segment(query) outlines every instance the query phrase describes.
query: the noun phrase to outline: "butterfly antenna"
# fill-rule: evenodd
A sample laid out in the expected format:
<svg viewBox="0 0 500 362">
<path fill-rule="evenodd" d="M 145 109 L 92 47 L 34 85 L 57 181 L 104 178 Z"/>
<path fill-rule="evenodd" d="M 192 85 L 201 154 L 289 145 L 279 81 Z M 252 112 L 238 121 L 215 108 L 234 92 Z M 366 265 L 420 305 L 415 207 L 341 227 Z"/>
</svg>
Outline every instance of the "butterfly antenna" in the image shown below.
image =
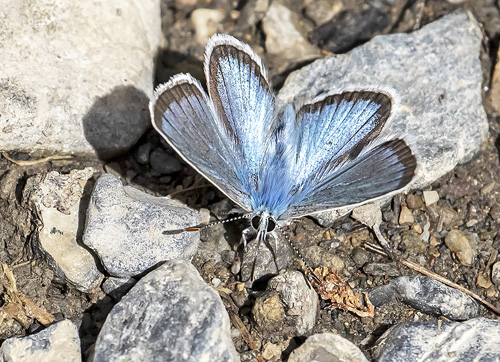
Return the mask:
<svg viewBox="0 0 500 362">
<path fill-rule="evenodd" d="M 277 224 L 276 225 L 277 227 L 283 235 L 285 239 L 291 247 L 294 252 L 299 259 L 303 262 L 305 267 L 310 274 L 313 279 L 315 279 L 316 282 L 321 283 L 321 282 L 318 278 L 314 272 L 312 268 L 306 261 L 304 257 L 300 251 L 294 244 L 291 240 L 287 233 L 285 233 L 283 229 Z"/>
<path fill-rule="evenodd" d="M 254 214 L 245 214 L 235 217 L 229 218 L 224 220 L 216 221 L 211 223 L 205 224 L 200 224 L 180 229 L 171 230 L 167 230 L 163 231 L 162 235 L 172 235 L 179 234 L 185 232 L 190 232 L 199 231 L 206 228 L 212 227 L 218 225 L 248 218 L 249 218 Z"/>
</svg>

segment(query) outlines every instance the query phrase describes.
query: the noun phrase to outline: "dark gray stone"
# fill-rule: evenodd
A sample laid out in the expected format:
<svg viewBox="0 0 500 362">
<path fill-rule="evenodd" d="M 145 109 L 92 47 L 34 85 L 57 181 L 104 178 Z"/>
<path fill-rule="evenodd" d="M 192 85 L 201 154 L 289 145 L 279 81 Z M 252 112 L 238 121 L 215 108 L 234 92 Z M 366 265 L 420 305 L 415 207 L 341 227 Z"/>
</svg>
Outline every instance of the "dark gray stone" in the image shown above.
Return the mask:
<svg viewBox="0 0 500 362">
<path fill-rule="evenodd" d="M 498 361 L 500 357 L 500 321 L 481 318 L 477 318 L 464 322 L 453 322 L 449 323 L 425 322 L 404 323 L 394 326 L 384 333 L 377 342 L 373 357 L 376 362 L 407 361 L 452 362 L 479 361 Z"/>
<path fill-rule="evenodd" d="M 152 169 L 162 175 L 167 174 L 167 175 L 173 173 L 177 172 L 181 170 L 181 165 L 179 159 L 169 154 L 160 148 L 157 148 L 151 152 L 150 157 L 150 162 Z"/>
<path fill-rule="evenodd" d="M 136 361 L 238 361 L 239 359 L 231 341 L 229 317 L 217 292 L 205 283 L 194 267 L 189 262 L 182 260 L 171 260 L 145 276 L 115 306 L 108 316 L 96 342 L 93 362 L 102 362 L 123 360 Z"/>
<path fill-rule="evenodd" d="M 415 277 L 402 277 L 392 280 L 389 284 L 374 289 L 369 292 L 369 298 L 375 307 L 380 306 L 394 299 L 401 301 L 422 312 L 436 316 L 443 316 L 449 319 L 456 320 L 466 320 L 477 316 L 478 310 L 478 304 L 472 298 L 460 291 L 437 281 L 429 277 L 423 276 Z"/>
<path fill-rule="evenodd" d="M 149 195 L 127 186 L 123 186 L 120 180 L 110 174 L 104 174 L 98 180 L 93 190 L 87 213 L 87 219 L 83 242 L 97 253 L 104 267 L 112 276 L 127 277 L 139 274 L 162 261 L 173 259 L 185 259 L 190 260 L 195 254 L 200 241 L 199 232 L 184 232 L 172 235 L 162 234 L 168 230 L 176 230 L 199 224 L 198 213 L 174 200 Z"/>
</svg>

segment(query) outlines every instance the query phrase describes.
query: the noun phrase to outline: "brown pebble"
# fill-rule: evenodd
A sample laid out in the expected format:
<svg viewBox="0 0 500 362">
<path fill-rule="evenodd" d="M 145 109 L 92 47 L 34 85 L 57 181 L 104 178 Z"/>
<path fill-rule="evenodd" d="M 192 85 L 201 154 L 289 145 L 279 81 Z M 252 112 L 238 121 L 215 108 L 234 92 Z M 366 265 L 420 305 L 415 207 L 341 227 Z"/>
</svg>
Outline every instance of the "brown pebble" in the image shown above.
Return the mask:
<svg viewBox="0 0 500 362">
<path fill-rule="evenodd" d="M 446 246 L 450 249 L 450 251 L 456 254 L 459 260 L 462 265 L 470 266 L 473 262 L 476 255 L 476 245 L 478 244 L 479 238 L 476 234 L 459 230 L 451 230 L 445 238 L 445 242 Z"/>
<path fill-rule="evenodd" d="M 264 294 L 258 297 L 255 302 L 252 312 L 255 321 L 260 328 L 264 331 L 276 331 L 281 329 L 285 318 L 285 311 L 278 294 L 275 290 Z"/>
<path fill-rule="evenodd" d="M 414 218 L 412 213 L 410 209 L 407 207 L 402 205 L 401 210 L 399 217 L 399 224 L 401 225 L 406 223 L 410 223 L 411 225 L 414 221 Z"/>
<path fill-rule="evenodd" d="M 406 199 L 407 207 L 413 210 L 422 208 L 424 205 L 424 203 L 421 196 L 412 194 L 408 194 Z"/>
</svg>

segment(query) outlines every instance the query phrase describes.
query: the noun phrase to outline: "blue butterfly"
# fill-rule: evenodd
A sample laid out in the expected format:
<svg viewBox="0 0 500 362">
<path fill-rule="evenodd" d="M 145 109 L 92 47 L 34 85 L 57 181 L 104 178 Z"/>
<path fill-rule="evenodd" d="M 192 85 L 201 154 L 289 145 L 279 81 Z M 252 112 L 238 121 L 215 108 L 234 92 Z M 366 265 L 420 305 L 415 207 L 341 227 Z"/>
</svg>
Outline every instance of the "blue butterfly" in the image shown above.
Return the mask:
<svg viewBox="0 0 500 362">
<path fill-rule="evenodd" d="M 278 104 L 261 60 L 249 46 L 228 35 L 213 35 L 206 47 L 204 68 L 207 81 L 208 96 L 200 83 L 189 74 L 179 74 L 156 88 L 154 100 L 150 105 L 153 126 L 182 158 L 234 202 L 247 212 L 252 219 L 252 225 L 259 238 L 263 240 L 283 221 L 341 207 L 359 205 L 402 190 L 414 177 L 417 163 L 411 149 L 403 139 L 386 139 L 379 135 L 390 118 L 395 104 L 394 98 L 390 91 L 356 90 L 325 94 L 302 104 Z"/>
</svg>

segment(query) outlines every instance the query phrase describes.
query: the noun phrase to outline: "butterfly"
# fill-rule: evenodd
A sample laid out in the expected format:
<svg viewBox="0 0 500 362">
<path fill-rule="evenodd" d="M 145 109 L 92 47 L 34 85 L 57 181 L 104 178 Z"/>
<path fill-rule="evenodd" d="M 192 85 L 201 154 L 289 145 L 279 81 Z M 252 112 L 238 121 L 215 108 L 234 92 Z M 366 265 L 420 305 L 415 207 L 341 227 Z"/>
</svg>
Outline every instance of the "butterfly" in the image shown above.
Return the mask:
<svg viewBox="0 0 500 362">
<path fill-rule="evenodd" d="M 393 91 L 364 89 L 325 93 L 309 101 L 292 104 L 280 104 L 273 93 L 262 60 L 249 46 L 230 36 L 215 34 L 206 45 L 204 66 L 208 95 L 197 80 L 188 74 L 178 74 L 156 88 L 150 109 L 153 126 L 168 143 L 185 161 L 246 212 L 259 239 L 264 239 L 285 221 L 319 212 L 343 207 L 360 205 L 400 191 L 411 182 L 415 174 L 417 163 L 415 156 L 405 140 L 401 138 L 388 139 L 381 136 L 381 131 L 388 122 L 397 103 Z"/>
</svg>

